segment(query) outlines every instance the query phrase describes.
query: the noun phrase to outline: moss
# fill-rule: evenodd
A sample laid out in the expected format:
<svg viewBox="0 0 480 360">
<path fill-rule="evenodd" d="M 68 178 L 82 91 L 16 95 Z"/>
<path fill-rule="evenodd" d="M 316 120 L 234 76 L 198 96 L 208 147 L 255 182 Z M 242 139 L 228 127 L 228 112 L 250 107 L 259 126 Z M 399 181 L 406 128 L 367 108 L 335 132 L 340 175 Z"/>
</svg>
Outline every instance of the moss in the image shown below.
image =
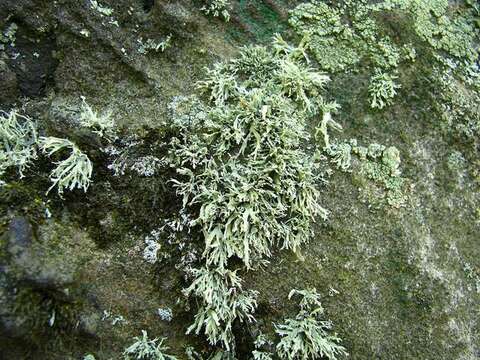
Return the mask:
<svg viewBox="0 0 480 360">
<path fill-rule="evenodd" d="M 84 307 L 83 296 L 70 293 L 68 298 L 65 298 L 65 294 L 56 293 L 55 291 L 49 291 L 36 289 L 23 286 L 15 296 L 15 303 L 12 314 L 15 316 L 15 321 L 20 323 L 24 331 L 28 332 L 28 339 L 24 345 L 19 348 L 20 350 L 17 356 L 32 357 L 36 357 L 40 354 L 46 354 L 51 353 L 54 359 L 60 354 L 63 354 L 75 352 L 78 345 L 83 343 L 83 339 L 78 334 L 76 340 L 71 336 L 77 329 L 79 322 L 81 313 Z"/>
<path fill-rule="evenodd" d="M 12 180 L 17 177 L 15 173 L 7 185 L 0 187 L 0 201 L 1 207 L 0 214 L 3 224 L 6 225 L 10 219 L 12 211 L 17 211 L 24 216 L 31 220 L 32 223 L 42 223 L 45 218 L 45 212 L 47 207 L 44 199 L 36 188 L 38 183 L 41 185 L 45 183 L 40 179 L 34 179 L 30 182 L 31 177 L 27 176 L 23 181 L 18 181 Z"/>
<path fill-rule="evenodd" d="M 265 43 L 269 41 L 274 34 L 283 32 L 287 26 L 286 16 L 281 13 L 279 9 L 280 6 L 272 2 L 256 0 L 252 1 L 245 0 L 241 0 L 235 8 L 235 19 L 238 17 L 239 24 L 228 28 L 227 30 L 231 37 L 237 41 L 244 41 L 246 35 L 254 38 L 256 42 Z M 240 23 L 242 27 L 240 28 Z"/>
</svg>

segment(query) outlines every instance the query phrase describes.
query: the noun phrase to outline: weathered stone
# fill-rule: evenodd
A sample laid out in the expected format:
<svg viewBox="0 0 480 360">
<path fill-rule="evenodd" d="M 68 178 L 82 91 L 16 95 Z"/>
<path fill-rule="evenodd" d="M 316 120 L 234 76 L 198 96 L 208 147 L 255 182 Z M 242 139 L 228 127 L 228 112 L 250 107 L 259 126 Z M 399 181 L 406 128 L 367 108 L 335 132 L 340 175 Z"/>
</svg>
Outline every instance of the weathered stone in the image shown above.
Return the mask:
<svg viewBox="0 0 480 360">
<path fill-rule="evenodd" d="M 20 253 L 31 246 L 33 234 L 31 225 L 26 218 L 22 217 L 16 217 L 10 222 L 9 233 L 9 252 L 13 255 L 16 253 Z"/>
<path fill-rule="evenodd" d="M 0 60 L 0 82 L 1 86 L 0 97 L 0 107 L 6 107 L 12 105 L 16 100 L 19 95 L 19 90 L 16 75 L 8 66 L 4 61 Z"/>
<path fill-rule="evenodd" d="M 91 313 L 84 314 L 80 316 L 79 325 L 79 331 L 90 337 L 98 337 L 98 330 L 101 319 L 101 318 L 98 313 L 93 312 Z"/>
<path fill-rule="evenodd" d="M 90 246 L 82 234 L 75 234 L 73 229 L 63 227 L 57 224 L 38 227 L 38 239 L 33 237 L 32 227 L 25 217 L 16 217 L 11 222 L 9 228 L 7 250 L 10 256 L 9 261 L 3 264 L 5 271 L 12 281 L 22 283 L 41 289 L 52 289 L 68 297 L 68 293 L 63 290 L 73 283 L 80 267 L 80 261 L 87 255 L 74 257 L 69 244 L 76 240 L 85 241 L 79 246 Z M 63 248 L 65 251 L 56 251 Z"/>
</svg>

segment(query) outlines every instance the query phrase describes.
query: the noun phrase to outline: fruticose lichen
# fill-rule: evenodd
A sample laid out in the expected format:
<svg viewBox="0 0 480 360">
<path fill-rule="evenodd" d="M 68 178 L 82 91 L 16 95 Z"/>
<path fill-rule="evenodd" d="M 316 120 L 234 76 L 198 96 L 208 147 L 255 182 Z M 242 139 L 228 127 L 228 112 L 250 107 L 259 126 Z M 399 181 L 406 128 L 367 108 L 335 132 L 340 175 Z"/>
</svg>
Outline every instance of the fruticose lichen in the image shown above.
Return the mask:
<svg viewBox="0 0 480 360">
<path fill-rule="evenodd" d="M 347 355 L 346 349 L 338 343 L 342 340 L 335 335 L 329 333 L 332 327 L 331 321 L 321 319 L 324 310 L 320 302 L 320 297 L 314 288 L 313 290 L 292 290 L 289 295 L 289 299 L 296 295 L 302 296 L 299 304 L 300 310 L 294 319 L 286 319 L 284 324 L 275 325 L 275 331 L 281 338 L 276 348 L 277 352 L 281 359 L 296 360 L 312 360 L 325 357 L 332 360 L 336 360 L 338 356 L 342 356 Z"/>
<path fill-rule="evenodd" d="M 271 249 L 275 246 L 296 251 L 311 235 L 311 223 L 317 216 L 326 217 L 328 212 L 319 205 L 313 158 L 303 151 L 302 145 L 309 137 L 306 128 L 307 123 L 317 115 L 328 114 L 322 92 L 329 77 L 309 67 L 301 48 L 293 47 L 277 36 L 272 49 L 256 46 L 244 48 L 239 57 L 229 62 L 216 64 L 199 86 L 205 100 L 191 98 L 172 106 L 174 130 L 178 134 L 172 143 L 172 163 L 178 175 L 173 181 L 179 195 L 183 200 L 183 207 L 190 217 L 188 226 L 199 233 L 204 240 L 203 266 L 194 272 L 194 281 L 185 293 L 200 299 L 200 308 L 189 331 L 204 332 L 211 344 L 221 344 L 226 350 L 234 352 L 232 326 L 234 320 L 252 321 L 256 305 L 254 292 L 242 290 L 241 281 L 237 273 L 242 268 L 232 267 L 232 258 L 240 258 L 245 268 L 253 268 L 263 257 L 271 255 Z"/>
</svg>

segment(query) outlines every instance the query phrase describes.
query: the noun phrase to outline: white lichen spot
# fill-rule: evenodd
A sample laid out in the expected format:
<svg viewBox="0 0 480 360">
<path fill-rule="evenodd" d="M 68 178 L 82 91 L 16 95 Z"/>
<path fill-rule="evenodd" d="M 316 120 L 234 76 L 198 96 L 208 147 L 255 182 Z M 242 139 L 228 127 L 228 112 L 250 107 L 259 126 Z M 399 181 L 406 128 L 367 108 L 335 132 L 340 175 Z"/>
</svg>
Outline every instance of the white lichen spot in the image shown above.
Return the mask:
<svg viewBox="0 0 480 360">
<path fill-rule="evenodd" d="M 113 12 L 113 9 L 106 7 L 102 6 L 95 0 L 90 0 L 90 4 L 91 8 L 95 10 L 103 16 L 111 16 Z"/>
<path fill-rule="evenodd" d="M 157 42 L 152 39 L 148 39 L 144 41 L 143 40 L 142 38 L 138 39 L 137 41 L 140 45 L 138 52 L 142 54 L 146 54 L 151 51 L 158 52 L 163 52 L 168 48 L 171 46 L 171 42 L 172 36 L 170 33 L 164 40 Z"/>
<path fill-rule="evenodd" d="M 173 319 L 173 313 L 171 309 L 167 307 L 168 308 L 159 308 L 157 309 L 157 313 L 159 316 L 161 320 L 169 322 Z"/>
<path fill-rule="evenodd" d="M 151 264 L 153 264 L 157 262 L 158 258 L 158 251 L 160 250 L 161 246 L 158 241 L 159 241 L 161 234 L 161 232 L 157 230 L 153 230 L 150 234 L 150 235 L 145 238 L 145 241 L 146 247 L 144 248 L 143 255 L 144 260 Z"/>
<path fill-rule="evenodd" d="M 87 38 L 90 36 L 90 32 L 86 29 L 82 29 L 80 32 L 80 34 Z"/>
</svg>

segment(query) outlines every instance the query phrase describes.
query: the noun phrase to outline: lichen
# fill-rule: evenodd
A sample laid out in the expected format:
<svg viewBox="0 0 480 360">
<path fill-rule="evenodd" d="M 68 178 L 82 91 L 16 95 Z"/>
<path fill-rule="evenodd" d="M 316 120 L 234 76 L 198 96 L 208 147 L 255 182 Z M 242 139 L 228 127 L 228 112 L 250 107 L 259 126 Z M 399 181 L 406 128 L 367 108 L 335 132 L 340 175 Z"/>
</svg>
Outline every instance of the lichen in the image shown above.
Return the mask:
<svg viewBox="0 0 480 360">
<path fill-rule="evenodd" d="M 230 19 L 230 14 L 228 10 L 228 9 L 230 5 L 230 1 L 228 0 L 205 0 L 205 4 L 201 9 L 204 13 L 208 15 L 211 14 L 215 17 L 220 17 L 221 15 L 224 19 L 227 23 Z"/>
<path fill-rule="evenodd" d="M 157 338 L 152 340 L 148 338 L 148 335 L 146 331 L 142 329 L 142 337 L 134 337 L 135 342 L 124 350 L 124 360 L 145 360 L 149 359 L 154 360 L 177 360 L 176 356 L 166 354 L 169 348 L 164 345 L 166 338 L 157 339 Z"/>
<path fill-rule="evenodd" d="M 277 36 L 273 49 L 254 47 L 245 48 L 239 57 L 232 61 L 218 64 L 208 72 L 205 80 L 199 83 L 199 88 L 204 94 L 206 101 L 194 97 L 182 104 L 177 101 L 173 107 L 173 130 L 179 134 L 172 142 L 172 163 L 178 175 L 173 181 L 177 193 L 183 200 L 183 208 L 189 216 L 187 223 L 191 230 L 201 233 L 204 243 L 203 258 L 206 264 L 194 272 L 194 280 L 187 293 L 200 299 L 201 306 L 189 331 L 199 333 L 203 329 L 211 344 L 220 343 L 225 349 L 234 351 L 231 327 L 235 319 L 253 320 L 252 313 L 256 306 L 254 293 L 241 290 L 240 280 L 235 270 L 228 269 L 233 257 L 240 258 L 245 268 L 251 268 L 265 256 L 269 256 L 274 245 L 295 251 L 312 235 L 311 222 L 317 216 L 326 217 L 327 211 L 318 204 L 318 191 L 315 187 L 316 175 L 312 158 L 301 149 L 301 142 L 309 137 L 306 131 L 306 121 L 316 115 L 326 113 L 327 107 L 321 93 L 328 77 L 308 66 L 301 47 L 293 47 Z M 228 288 L 236 290 L 230 294 Z"/>
<path fill-rule="evenodd" d="M 376 72 L 370 80 L 369 91 L 371 98 L 371 107 L 374 108 L 382 109 L 386 106 L 391 104 L 394 98 L 397 93 L 397 89 L 402 87 L 394 82 L 398 77 L 386 73 Z"/>
<path fill-rule="evenodd" d="M 105 112 L 101 114 L 94 110 L 86 101 L 86 97 L 81 97 L 82 102 L 81 105 L 81 111 L 79 117 L 79 124 L 84 127 L 90 129 L 101 137 L 105 137 L 109 139 L 113 139 L 115 135 L 115 123 L 113 119 L 111 111 Z"/>
<path fill-rule="evenodd" d="M 301 299 L 299 304 L 300 310 L 294 319 L 287 319 L 284 324 L 275 325 L 275 331 L 281 338 L 276 347 L 277 352 L 280 358 L 290 360 L 303 359 L 301 360 L 316 359 L 319 357 L 325 357 L 332 360 L 336 360 L 338 356 L 347 355 L 346 349 L 338 343 L 342 340 L 334 334 L 328 334 L 332 327 L 332 323 L 327 320 L 321 320 L 324 310 L 319 299 L 319 295 L 314 288 L 311 290 L 292 290 L 289 295 L 289 299 L 296 295 L 300 295 Z"/>
<path fill-rule="evenodd" d="M 113 13 L 113 9 L 110 8 L 105 6 L 100 5 L 100 3 L 96 0 L 90 0 L 90 5 L 92 9 L 96 11 L 102 16 L 111 16 Z"/>
<path fill-rule="evenodd" d="M 450 15 L 448 11 L 448 1 L 444 0 L 427 1 L 423 0 L 390 0 L 372 4 L 366 1 L 346 1 L 341 5 L 329 5 L 322 1 L 317 0 L 299 5 L 291 11 L 289 23 L 298 35 L 307 39 L 305 46 L 318 62 L 322 69 L 333 72 L 354 72 L 360 68 L 367 69 L 372 73 L 370 91 L 373 96 L 372 107 L 382 108 L 389 104 L 396 93 L 395 88 L 401 87 L 394 84 L 392 75 L 401 64 L 415 60 L 416 50 L 411 43 L 402 41 L 382 32 L 382 28 L 374 18 L 384 14 L 401 18 L 407 16 L 409 20 L 397 25 L 404 27 L 404 32 L 416 34 L 420 43 L 426 44 L 432 60 L 444 66 L 463 69 L 476 62 L 477 54 L 475 42 L 476 32 L 475 27 L 471 25 L 472 11 L 467 11 L 462 15 Z"/>
<path fill-rule="evenodd" d="M 172 46 L 171 42 L 172 38 L 172 34 L 170 34 L 166 36 L 164 40 L 160 41 L 155 41 L 152 39 L 147 39 L 144 41 L 141 37 L 137 40 L 139 44 L 138 52 L 141 54 L 146 54 L 151 51 L 156 52 L 165 52 L 168 48 Z"/>
<path fill-rule="evenodd" d="M 0 112 L 0 177 L 10 167 L 17 167 L 21 179 L 24 175 L 24 171 L 30 166 L 32 162 L 37 156 L 36 145 L 38 141 L 38 136 L 36 124 L 29 117 L 21 115 L 14 109 L 8 113 L 4 112 Z"/>
<path fill-rule="evenodd" d="M 15 47 L 16 37 L 16 33 L 18 29 L 18 25 L 14 22 L 11 22 L 9 26 L 2 32 L 0 32 L 0 50 L 4 50 L 4 46 L 8 44 L 11 48 Z"/>
<path fill-rule="evenodd" d="M 48 190 L 47 193 L 56 186 L 58 193 L 61 197 L 65 189 L 72 190 L 76 188 L 81 189 L 86 192 L 90 184 L 93 168 L 92 164 L 88 156 L 81 151 L 74 143 L 66 139 L 62 139 L 54 137 L 40 137 L 40 143 L 41 149 L 50 156 L 65 149 L 69 150 L 70 154 L 66 159 L 56 162 L 56 166 L 50 175 L 50 179 L 53 184 Z"/>
<path fill-rule="evenodd" d="M 400 166 L 400 153 L 398 149 L 394 147 L 386 147 L 377 143 L 373 143 L 366 147 L 358 145 L 356 138 L 346 142 L 336 142 L 329 148 L 325 149 L 325 153 L 330 157 L 332 162 L 341 170 L 353 172 L 358 176 L 363 176 L 368 179 L 381 186 L 384 192 L 385 203 L 395 208 L 403 206 L 407 199 L 405 192 L 405 179 L 401 177 Z M 371 202 L 382 203 L 381 197 L 376 199 L 370 199 Z M 356 156 L 357 160 L 353 166 L 352 156 Z"/>
</svg>

